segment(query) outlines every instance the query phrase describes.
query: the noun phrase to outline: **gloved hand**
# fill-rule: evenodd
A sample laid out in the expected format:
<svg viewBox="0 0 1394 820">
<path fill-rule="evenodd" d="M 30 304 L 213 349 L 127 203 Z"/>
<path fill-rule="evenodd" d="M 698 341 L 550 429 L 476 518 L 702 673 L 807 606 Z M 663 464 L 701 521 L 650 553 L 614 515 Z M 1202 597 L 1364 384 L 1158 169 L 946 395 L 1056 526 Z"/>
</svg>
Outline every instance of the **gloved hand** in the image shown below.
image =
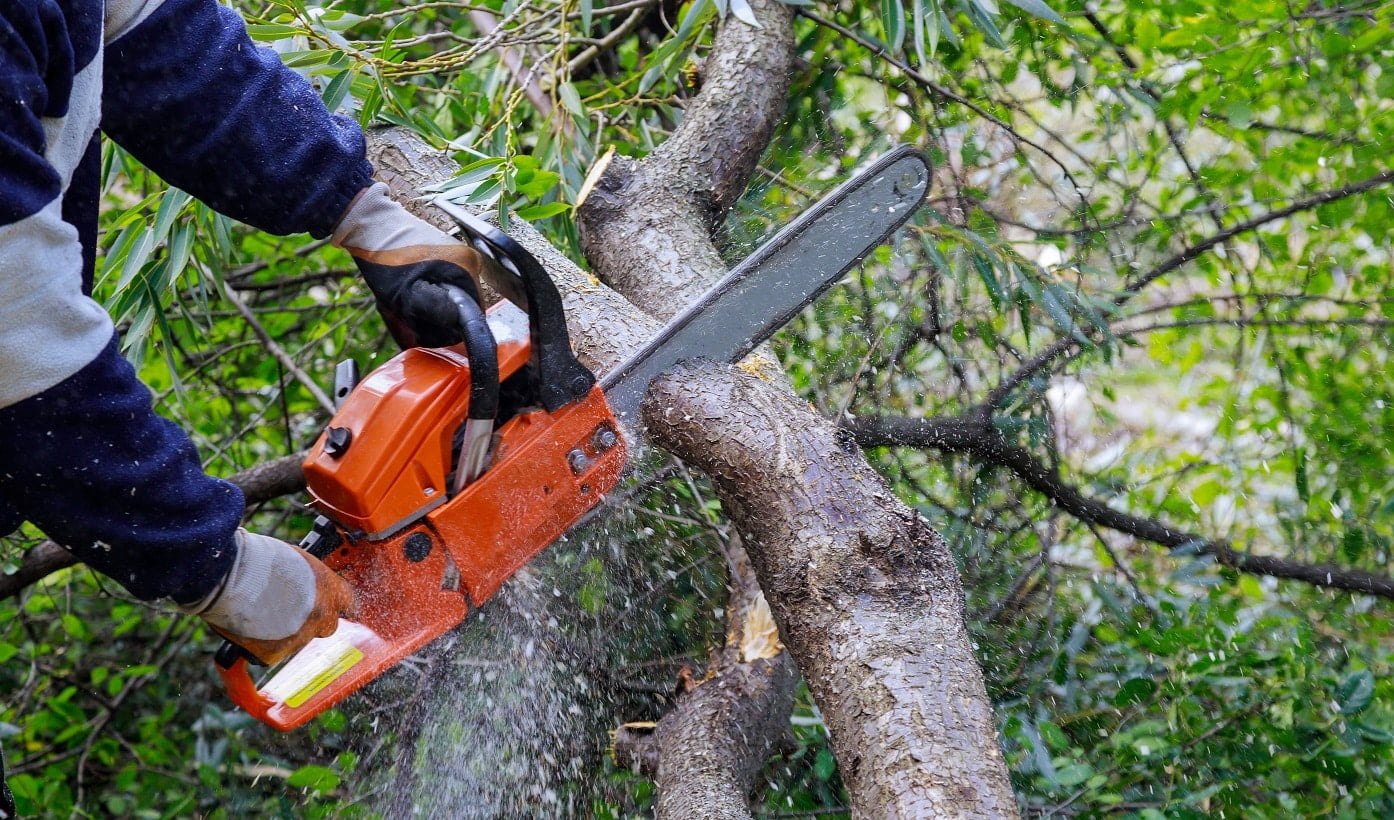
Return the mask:
<svg viewBox="0 0 1394 820">
<path fill-rule="evenodd" d="M 281 540 L 238 530 L 238 554 L 229 573 L 215 590 L 198 602 L 179 609 L 202 618 L 222 636 L 244 648 L 264 664 L 273 665 L 293 655 L 313 638 L 333 635 L 340 617 L 351 617 L 357 611 L 354 591 L 345 581 L 308 553 Z"/>
<path fill-rule="evenodd" d="M 400 347 L 443 347 L 462 341 L 458 309 L 440 285 L 455 284 L 479 302 L 478 277 L 484 263 L 480 253 L 414 216 L 388 197 L 387 185 L 375 183 L 363 191 L 340 220 L 331 241 L 351 253 L 365 281 L 376 297 L 378 308 Z"/>
</svg>

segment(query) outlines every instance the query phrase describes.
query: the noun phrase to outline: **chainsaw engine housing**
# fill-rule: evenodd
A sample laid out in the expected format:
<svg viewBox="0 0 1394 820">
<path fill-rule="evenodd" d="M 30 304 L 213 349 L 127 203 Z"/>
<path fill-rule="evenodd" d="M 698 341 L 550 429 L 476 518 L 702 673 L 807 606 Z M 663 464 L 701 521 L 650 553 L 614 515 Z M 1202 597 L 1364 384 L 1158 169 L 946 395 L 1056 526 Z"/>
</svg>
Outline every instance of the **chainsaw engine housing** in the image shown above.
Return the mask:
<svg viewBox="0 0 1394 820">
<path fill-rule="evenodd" d="M 496 428 L 491 467 L 457 494 L 450 496 L 456 434 L 467 419 L 470 390 L 470 362 L 461 349 L 407 349 L 364 378 L 345 400 L 307 458 L 304 467 L 313 507 L 333 523 L 320 558 L 354 587 L 360 607 L 354 622 L 343 621 L 334 636 L 315 640 L 261 685 L 254 684 L 244 658 L 218 668 L 234 701 L 263 722 L 283 730 L 303 724 L 457 624 L 496 593 L 505 580 L 601 502 L 618 481 L 626 461 L 626 445 L 600 388 L 594 385 L 582 398 L 551 412 L 539 407 L 525 408 Z M 498 345 L 499 377 L 506 380 L 530 361 L 530 342 L 520 310 L 502 301 L 488 314 Z"/>
</svg>

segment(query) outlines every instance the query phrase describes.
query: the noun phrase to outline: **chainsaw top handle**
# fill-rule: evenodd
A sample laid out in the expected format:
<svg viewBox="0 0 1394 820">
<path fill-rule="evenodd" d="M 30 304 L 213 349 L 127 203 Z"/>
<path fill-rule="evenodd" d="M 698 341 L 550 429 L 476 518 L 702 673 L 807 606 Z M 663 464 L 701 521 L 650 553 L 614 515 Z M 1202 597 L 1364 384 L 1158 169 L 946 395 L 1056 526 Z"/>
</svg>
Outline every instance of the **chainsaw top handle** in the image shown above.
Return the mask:
<svg viewBox="0 0 1394 820">
<path fill-rule="evenodd" d="M 470 396 L 468 414 L 470 419 L 491 421 L 495 419 L 499 405 L 499 373 L 496 342 L 489 327 L 483 310 L 477 301 L 461 288 L 453 285 L 444 285 L 448 296 L 458 309 L 460 325 L 470 365 Z"/>
<path fill-rule="evenodd" d="M 555 284 L 533 255 L 500 229 L 478 218 L 441 196 L 432 202 L 460 226 L 464 240 L 520 282 L 527 299 L 532 355 L 536 370 L 538 400 L 549 413 L 585 396 L 596 382 L 596 377 L 576 357 L 571 347 L 561 297 Z"/>
</svg>

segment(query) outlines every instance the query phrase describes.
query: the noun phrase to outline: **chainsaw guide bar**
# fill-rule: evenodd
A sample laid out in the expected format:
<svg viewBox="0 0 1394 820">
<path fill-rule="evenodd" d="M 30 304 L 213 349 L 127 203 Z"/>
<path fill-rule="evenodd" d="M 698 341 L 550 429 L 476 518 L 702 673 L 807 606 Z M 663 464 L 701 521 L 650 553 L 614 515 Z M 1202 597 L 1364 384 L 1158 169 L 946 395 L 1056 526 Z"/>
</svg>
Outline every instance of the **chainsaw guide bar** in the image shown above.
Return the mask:
<svg viewBox="0 0 1394 820">
<path fill-rule="evenodd" d="M 247 654 L 229 642 L 215 655 L 215 665 L 233 701 L 259 720 L 283 731 L 302 725 L 464 620 L 531 558 L 595 513 L 626 469 L 627 439 L 638 434 L 638 407 L 652 379 L 680 361 L 701 358 L 734 364 L 793 318 L 907 221 L 926 196 L 931 174 L 923 154 L 902 146 L 885 155 L 828 194 L 774 236 L 598 383 L 572 352 L 557 288 L 534 258 L 505 233 L 441 199 L 435 203 L 461 226 L 462 237 L 485 256 L 487 270 L 479 274 L 507 296 L 483 314 L 472 299 L 457 299 L 465 342 L 452 348 L 405 350 L 359 381 L 351 361 L 336 369 L 336 413 L 307 457 L 304 468 L 312 507 L 321 514 L 301 545 L 344 578 L 358 593 L 359 610 L 353 621 L 341 620 L 334 636 L 316 639 L 258 684 L 253 679 Z"/>
</svg>

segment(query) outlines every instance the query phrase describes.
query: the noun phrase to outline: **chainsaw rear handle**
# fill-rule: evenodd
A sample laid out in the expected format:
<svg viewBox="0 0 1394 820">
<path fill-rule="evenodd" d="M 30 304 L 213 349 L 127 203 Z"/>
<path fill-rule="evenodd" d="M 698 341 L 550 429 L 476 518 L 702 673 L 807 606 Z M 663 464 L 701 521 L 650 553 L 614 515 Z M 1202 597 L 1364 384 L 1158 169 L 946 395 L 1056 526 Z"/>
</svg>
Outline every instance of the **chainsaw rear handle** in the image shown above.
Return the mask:
<svg viewBox="0 0 1394 820">
<path fill-rule="evenodd" d="M 443 197 L 438 197 L 432 203 L 458 223 L 470 245 L 520 281 L 527 297 L 532 356 L 537 368 L 536 387 L 539 401 L 548 412 L 556 412 L 559 408 L 585 397 L 596 382 L 596 377 L 576 357 L 571 347 L 561 297 L 553 281 L 533 255 L 500 229 L 474 216 Z"/>
</svg>

